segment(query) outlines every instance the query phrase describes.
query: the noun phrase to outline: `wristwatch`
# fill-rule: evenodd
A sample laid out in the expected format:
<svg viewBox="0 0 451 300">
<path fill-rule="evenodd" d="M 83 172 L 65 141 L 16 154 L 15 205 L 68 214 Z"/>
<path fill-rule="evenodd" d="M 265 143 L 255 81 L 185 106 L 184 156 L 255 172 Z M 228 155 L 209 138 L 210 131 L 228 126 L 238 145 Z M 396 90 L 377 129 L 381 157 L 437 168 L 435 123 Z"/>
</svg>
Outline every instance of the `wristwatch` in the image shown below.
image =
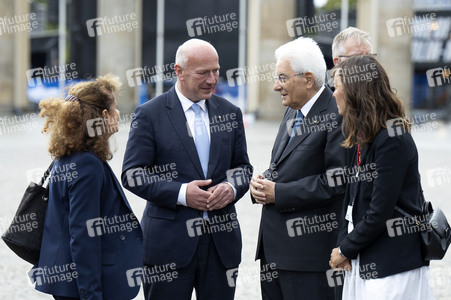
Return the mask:
<svg viewBox="0 0 451 300">
<path fill-rule="evenodd" d="M 341 256 L 345 257 L 342 252 L 340 248 L 341 247 L 338 247 L 338 251 Z"/>
</svg>

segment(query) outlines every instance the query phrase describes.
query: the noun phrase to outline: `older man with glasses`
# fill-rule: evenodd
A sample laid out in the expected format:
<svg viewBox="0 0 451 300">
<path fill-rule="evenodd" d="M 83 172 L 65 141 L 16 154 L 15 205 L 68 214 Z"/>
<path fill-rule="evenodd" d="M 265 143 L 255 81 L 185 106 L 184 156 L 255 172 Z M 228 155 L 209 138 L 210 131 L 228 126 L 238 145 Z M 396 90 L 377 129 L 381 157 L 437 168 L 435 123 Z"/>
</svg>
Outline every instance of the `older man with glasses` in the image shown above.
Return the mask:
<svg viewBox="0 0 451 300">
<path fill-rule="evenodd" d="M 341 61 L 347 58 L 358 55 L 371 55 L 376 56 L 377 54 L 373 52 L 371 42 L 368 33 L 359 29 L 355 27 L 349 27 L 335 36 L 332 46 L 332 53 L 333 61 L 334 65 L 338 65 Z"/>
<path fill-rule="evenodd" d="M 263 204 L 256 259 L 260 259 L 262 273 L 269 269 L 278 274 L 271 281 L 263 280 L 261 286 L 263 300 L 276 299 L 287 300 L 304 299 L 321 300 L 334 299 L 334 288 L 328 281 L 327 273 L 330 250 L 336 246 L 338 222 L 341 215 L 344 193 L 343 182 L 334 181 L 327 170 L 343 170 L 348 153 L 340 144 L 344 140 L 341 130 L 341 120 L 331 91 L 325 84 L 326 66 L 323 55 L 316 42 L 310 38 L 301 37 L 278 48 L 275 53 L 277 63 L 274 90 L 280 93 L 283 105 L 288 107 L 283 118 L 273 148 L 270 167 L 265 173 L 252 179 L 250 187 L 253 203 Z"/>
</svg>

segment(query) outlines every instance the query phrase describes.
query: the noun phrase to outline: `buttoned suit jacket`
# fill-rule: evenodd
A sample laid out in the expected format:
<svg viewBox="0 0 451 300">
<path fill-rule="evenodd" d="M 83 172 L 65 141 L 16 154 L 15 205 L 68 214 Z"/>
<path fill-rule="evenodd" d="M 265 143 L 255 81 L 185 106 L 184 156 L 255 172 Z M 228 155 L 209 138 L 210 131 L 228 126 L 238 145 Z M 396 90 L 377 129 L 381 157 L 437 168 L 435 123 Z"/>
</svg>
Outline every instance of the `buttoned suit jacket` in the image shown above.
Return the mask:
<svg viewBox="0 0 451 300">
<path fill-rule="evenodd" d="M 272 152 L 270 168 L 264 173 L 265 177 L 275 182 L 275 204 L 263 205 L 259 234 L 256 259 L 262 258 L 262 252 L 268 263 L 275 263 L 277 268 L 287 270 L 313 272 L 325 271 L 329 268 L 328 263 L 331 251 L 336 244 L 339 224 L 342 214 L 344 190 L 344 185 L 334 185 L 328 180 L 327 171 L 336 168 L 343 168 L 350 157 L 351 153 L 340 145 L 344 139 L 341 130 L 341 117 L 338 113 L 336 102 L 329 88 L 325 87 L 298 129 L 297 133 L 292 140 L 288 143 L 297 111 L 291 108 L 287 108 L 277 135 Z"/>
<path fill-rule="evenodd" d="M 241 176 L 234 181 L 228 180 L 236 189 L 236 196 L 234 202 L 221 209 L 209 212 L 210 224 L 214 226 L 212 238 L 222 263 L 227 268 L 236 268 L 241 260 L 241 234 L 234 204 L 247 192 L 252 172 L 247 153 L 246 143 L 241 110 L 225 99 L 214 95 L 206 101 L 210 122 L 210 154 L 207 177 L 204 176 L 194 141 L 189 129 L 185 114 L 174 88 L 138 107 L 135 111 L 125 155 L 123 166 L 122 180 L 124 187 L 147 201 L 142 220 L 144 235 L 144 263 L 150 265 L 160 265 L 174 262 L 177 268 L 183 268 L 189 264 L 196 250 L 200 234 L 200 220 L 203 212 L 177 203 L 181 184 L 196 180 L 212 179 L 211 186 L 227 181 L 227 175 L 236 172 Z M 173 164 L 172 172 L 176 172 L 167 179 L 155 180 L 147 180 L 142 184 L 138 184 L 127 175 L 135 169 L 167 165 Z"/>
</svg>

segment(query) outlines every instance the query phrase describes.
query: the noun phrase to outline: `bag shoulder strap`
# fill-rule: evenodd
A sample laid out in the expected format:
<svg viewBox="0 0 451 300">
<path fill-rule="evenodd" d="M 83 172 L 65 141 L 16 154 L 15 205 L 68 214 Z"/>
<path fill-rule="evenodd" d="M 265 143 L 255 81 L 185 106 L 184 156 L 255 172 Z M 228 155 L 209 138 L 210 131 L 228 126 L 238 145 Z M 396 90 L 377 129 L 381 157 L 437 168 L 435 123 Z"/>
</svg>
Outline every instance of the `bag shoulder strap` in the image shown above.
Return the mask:
<svg viewBox="0 0 451 300">
<path fill-rule="evenodd" d="M 430 205 L 430 203 L 425 205 L 426 201 L 424 197 L 423 191 L 421 183 L 421 176 L 419 173 L 419 180 L 420 197 L 423 213 L 429 213 L 424 211 L 425 208 L 429 208 Z M 401 208 L 397 205 L 395 205 L 395 210 L 402 214 L 402 215 L 411 219 L 415 221 L 416 223 L 416 218 L 414 217 L 406 211 Z M 431 210 L 432 208 L 432 207 L 430 208 Z"/>
<path fill-rule="evenodd" d="M 402 215 L 411 219 L 415 220 L 415 218 L 407 212 L 399 207 L 400 206 L 395 205 L 395 210 L 402 214 Z"/>
<path fill-rule="evenodd" d="M 50 174 L 54 164 L 54 161 L 52 161 L 52 162 L 48 168 L 45 172 L 39 184 L 41 186 L 43 185 Z"/>
</svg>

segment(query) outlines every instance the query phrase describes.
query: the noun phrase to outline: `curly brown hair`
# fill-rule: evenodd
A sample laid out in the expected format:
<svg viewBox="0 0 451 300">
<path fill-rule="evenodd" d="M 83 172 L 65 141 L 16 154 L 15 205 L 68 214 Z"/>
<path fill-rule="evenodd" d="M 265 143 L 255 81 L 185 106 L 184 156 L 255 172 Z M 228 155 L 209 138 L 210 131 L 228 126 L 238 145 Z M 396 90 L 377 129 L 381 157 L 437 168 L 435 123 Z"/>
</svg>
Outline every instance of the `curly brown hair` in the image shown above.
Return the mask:
<svg viewBox="0 0 451 300">
<path fill-rule="evenodd" d="M 333 76 L 338 75 L 343 86 L 343 96 L 345 103 L 345 110 L 343 117 L 342 129 L 346 139 L 341 145 L 346 148 L 351 148 L 358 144 L 363 147 L 375 139 L 381 128 L 387 128 L 387 121 L 398 118 L 401 119 L 406 130 L 410 131 L 411 124 L 406 117 L 403 104 L 392 89 L 386 72 L 380 63 L 372 55 L 359 55 L 344 60 L 334 68 Z"/>
<path fill-rule="evenodd" d="M 51 133 L 48 151 L 55 159 L 70 155 L 76 152 L 92 152 L 98 156 L 104 162 L 112 158 L 112 154 L 108 140 L 112 133 L 110 132 L 98 135 L 89 134 L 88 125 L 95 119 L 102 119 L 102 111 L 107 110 L 110 114 L 115 101 L 114 93 L 119 92 L 121 86 L 121 82 L 117 76 L 108 73 L 107 75 L 98 77 L 95 81 L 83 82 L 76 84 L 69 90 L 68 95 L 74 96 L 78 97 L 78 101 L 71 102 L 60 98 L 50 98 L 42 100 L 39 105 L 41 110 L 40 116 L 46 118 L 42 133 Z"/>
</svg>

